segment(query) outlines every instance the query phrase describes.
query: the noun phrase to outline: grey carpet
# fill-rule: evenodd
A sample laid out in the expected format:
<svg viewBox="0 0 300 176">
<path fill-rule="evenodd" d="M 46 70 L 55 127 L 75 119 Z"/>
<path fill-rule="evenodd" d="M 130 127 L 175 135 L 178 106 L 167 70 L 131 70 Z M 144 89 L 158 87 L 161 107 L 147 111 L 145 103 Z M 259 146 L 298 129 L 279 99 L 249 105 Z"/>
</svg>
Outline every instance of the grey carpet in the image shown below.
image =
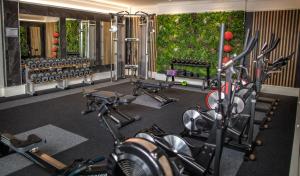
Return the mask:
<svg viewBox="0 0 300 176">
<path fill-rule="evenodd" d="M 40 150 L 48 154 L 53 155 L 78 145 L 88 140 L 88 139 L 85 138 L 65 130 L 50 124 L 45 126 L 28 131 L 17 135 L 16 136 L 21 139 L 26 139 L 26 137 L 30 134 L 35 134 L 42 138 L 42 139 L 46 140 L 46 143 L 39 146 Z M 0 158 L 0 175 L 2 176 L 7 175 L 22 169 L 33 164 L 32 162 L 20 155 L 16 153 Z"/>
<path fill-rule="evenodd" d="M 131 103 L 133 103 L 139 105 L 147 106 L 148 107 L 157 109 L 161 109 L 162 107 L 161 108 L 161 103 L 160 103 L 149 96 L 144 94 L 143 94 L 139 96 Z"/>
<path fill-rule="evenodd" d="M 234 150 L 226 148 L 224 148 L 221 160 L 220 173 L 221 176 L 235 176 L 238 171 L 241 165 L 244 160 L 244 153 Z"/>
</svg>

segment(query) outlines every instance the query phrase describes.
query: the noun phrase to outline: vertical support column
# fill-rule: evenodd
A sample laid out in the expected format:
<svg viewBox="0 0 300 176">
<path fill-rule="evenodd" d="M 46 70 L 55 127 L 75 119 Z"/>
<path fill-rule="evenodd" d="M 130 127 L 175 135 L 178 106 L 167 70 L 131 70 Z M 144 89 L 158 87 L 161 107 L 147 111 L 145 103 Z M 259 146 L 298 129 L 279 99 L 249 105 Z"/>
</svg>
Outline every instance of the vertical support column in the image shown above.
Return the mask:
<svg viewBox="0 0 300 176">
<path fill-rule="evenodd" d="M 118 16 L 117 23 L 118 28 L 117 33 L 117 41 L 118 39 L 117 46 L 117 56 L 115 64 L 116 79 L 123 78 L 124 78 L 125 74 L 124 72 L 125 70 L 125 34 L 125 27 L 124 22 L 125 24 L 125 18 L 119 17 Z"/>
<path fill-rule="evenodd" d="M 138 33 L 139 43 L 138 51 L 139 51 L 138 71 L 139 77 L 143 78 L 144 79 L 148 79 L 147 68 L 148 70 L 148 35 L 147 30 L 148 24 L 144 24 L 142 23 L 144 22 L 140 21 L 139 28 L 140 28 Z M 140 18 L 142 18 L 141 16 Z M 148 21 L 146 22 L 148 23 Z"/>
<path fill-rule="evenodd" d="M 7 86 L 13 86 L 20 85 L 21 83 L 21 61 L 20 54 L 19 33 L 19 22 L 18 18 L 19 12 L 19 2 L 13 1 L 4 0 L 4 6 L 3 11 L 4 9 L 4 29 L 5 47 L 5 53 L 6 59 L 5 57 L 6 64 Z"/>
<path fill-rule="evenodd" d="M 3 35 L 4 31 L 3 18 L 4 20 L 3 12 L 4 8 L 3 7 L 3 0 L 0 0 L 0 88 L 6 87 L 5 86 L 5 64 L 4 60 L 5 56 L 4 49 L 4 37 Z"/>
<path fill-rule="evenodd" d="M 96 65 L 102 65 L 102 61 L 101 58 L 102 54 L 102 50 L 101 45 L 103 45 L 102 41 L 102 37 L 101 22 L 100 20 L 96 20 Z"/>
<path fill-rule="evenodd" d="M 67 54 L 67 49 L 66 34 L 66 18 L 64 17 L 60 17 L 59 27 L 60 39 L 60 57 L 62 58 L 66 58 Z"/>
</svg>

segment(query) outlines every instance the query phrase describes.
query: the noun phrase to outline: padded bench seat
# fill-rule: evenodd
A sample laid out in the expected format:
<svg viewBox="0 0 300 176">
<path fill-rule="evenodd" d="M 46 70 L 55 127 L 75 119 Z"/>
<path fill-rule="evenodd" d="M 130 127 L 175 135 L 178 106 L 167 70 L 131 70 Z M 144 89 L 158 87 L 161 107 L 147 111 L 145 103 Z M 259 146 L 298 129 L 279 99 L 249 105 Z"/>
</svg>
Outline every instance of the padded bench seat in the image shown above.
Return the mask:
<svg viewBox="0 0 300 176">
<path fill-rule="evenodd" d="M 173 84 L 173 83 L 164 82 L 160 81 L 153 80 L 147 79 L 149 80 L 138 80 L 134 82 L 137 84 L 141 84 L 139 85 L 143 88 L 155 88 L 159 89 L 164 88 L 169 88 L 174 85 Z"/>
<path fill-rule="evenodd" d="M 117 92 L 105 91 L 91 91 L 86 94 L 86 96 L 89 96 L 99 100 L 100 101 L 106 100 L 107 102 L 111 104 L 115 103 L 122 104 L 128 104 L 135 100 L 136 98 L 135 96 L 131 95 L 125 95 Z"/>
<path fill-rule="evenodd" d="M 34 134 L 30 134 L 27 138 L 26 140 L 22 140 L 17 138 L 13 135 L 8 133 L 5 133 L 1 134 L 1 141 L 6 143 L 8 142 L 15 148 L 23 148 L 42 142 L 42 139 L 36 135 Z"/>
</svg>

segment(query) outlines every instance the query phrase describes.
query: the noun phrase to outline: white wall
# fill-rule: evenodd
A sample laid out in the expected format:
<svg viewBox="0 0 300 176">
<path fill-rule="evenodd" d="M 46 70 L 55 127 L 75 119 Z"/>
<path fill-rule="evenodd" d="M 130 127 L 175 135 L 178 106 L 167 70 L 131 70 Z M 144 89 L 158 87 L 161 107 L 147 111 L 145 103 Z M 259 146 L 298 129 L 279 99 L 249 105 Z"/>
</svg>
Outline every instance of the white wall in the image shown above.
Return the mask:
<svg viewBox="0 0 300 176">
<path fill-rule="evenodd" d="M 140 6 L 132 7 L 132 11 L 142 10 L 149 13 L 164 14 L 192 13 L 201 12 L 224 11 L 244 10 L 247 9 L 247 11 L 256 11 L 277 10 L 296 9 L 300 9 L 300 0 L 248 0 L 247 3 L 243 0 L 206 0 L 202 1 L 192 1 L 180 2 L 160 3 L 156 5 L 150 6 Z"/>
</svg>

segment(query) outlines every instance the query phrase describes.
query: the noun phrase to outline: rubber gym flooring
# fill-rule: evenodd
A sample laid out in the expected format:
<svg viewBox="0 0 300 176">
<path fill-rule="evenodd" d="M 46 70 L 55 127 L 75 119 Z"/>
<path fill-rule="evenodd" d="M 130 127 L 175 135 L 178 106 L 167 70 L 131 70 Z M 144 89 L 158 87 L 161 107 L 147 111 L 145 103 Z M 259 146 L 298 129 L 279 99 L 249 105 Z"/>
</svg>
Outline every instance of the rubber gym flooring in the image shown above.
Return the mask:
<svg viewBox="0 0 300 176">
<path fill-rule="evenodd" d="M 113 139 L 109 134 L 99 123 L 95 112 L 82 116 L 80 112 L 85 108 L 85 100 L 81 94 L 74 94 L 41 102 L 24 105 L 0 111 L 0 128 L 2 132 L 8 132 L 16 134 L 50 124 L 81 136 L 89 140 L 53 156 L 67 164 L 78 158 L 94 158 L 100 155 L 107 156 L 111 151 L 113 147 Z M 296 113 L 297 98 L 284 96 L 270 95 L 269 96 L 280 98 L 280 104 L 271 123 L 271 128 L 260 133 L 265 144 L 263 147 L 257 148 L 257 161 L 253 162 L 243 162 L 239 170 L 237 175 L 242 176 L 283 176 L 288 175 L 289 169 L 294 130 L 294 124 Z M 141 116 L 141 120 L 121 129 L 121 133 L 128 137 L 134 135 L 137 131 L 147 127 L 154 123 L 157 124 L 167 132 L 174 133 L 178 133 L 182 131 L 183 127 L 181 120 L 182 113 L 188 108 L 197 105 L 204 105 L 204 94 L 197 92 L 187 91 L 175 89 L 171 89 L 164 93 L 170 97 L 179 98 L 178 102 L 169 105 L 160 109 L 155 109 L 144 106 L 133 104 L 120 108 L 125 112 L 133 115 L 137 114 Z M 41 176 L 49 174 L 35 165 L 31 165 L 10 175 L 18 176 L 35 175 Z M 126 94 L 130 94 L 132 89 L 130 83 L 126 83 L 100 89 L 102 90 L 116 91 Z"/>
</svg>

